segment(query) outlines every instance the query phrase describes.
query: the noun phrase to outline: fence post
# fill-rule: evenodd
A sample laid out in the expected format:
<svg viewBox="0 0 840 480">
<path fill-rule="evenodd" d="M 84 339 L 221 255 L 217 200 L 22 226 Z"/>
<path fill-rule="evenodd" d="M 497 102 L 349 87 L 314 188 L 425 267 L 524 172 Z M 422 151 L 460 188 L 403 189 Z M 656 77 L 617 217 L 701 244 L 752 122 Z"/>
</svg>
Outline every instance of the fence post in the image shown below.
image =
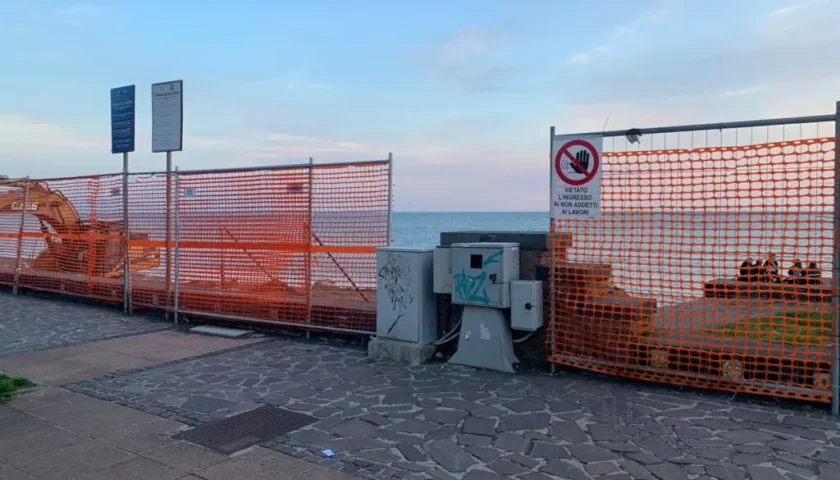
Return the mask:
<svg viewBox="0 0 840 480">
<path fill-rule="evenodd" d="M 130 281 L 130 251 L 129 240 L 130 236 L 129 223 L 129 207 L 128 184 L 128 154 L 126 151 L 123 156 L 122 192 L 123 202 L 123 222 L 122 227 L 124 256 L 123 261 L 123 286 L 124 290 L 123 297 L 123 305 L 124 313 L 131 314 Z"/>
<path fill-rule="evenodd" d="M 550 260 L 550 269 L 547 281 L 549 292 L 549 316 L 547 324 L 550 346 L 549 355 L 553 355 L 556 350 L 554 330 L 550 322 L 554 321 L 556 308 L 555 303 L 554 279 L 555 273 L 555 267 L 554 232 L 554 218 L 550 214 L 550 223 L 548 231 L 547 246 L 549 250 Z M 549 182 L 553 178 L 554 172 L 553 146 L 553 142 L 555 135 L 555 127 L 551 125 L 550 130 L 549 167 Z M 550 370 L 552 374 L 556 373 L 556 365 L 552 360 Z M 550 197 L 549 206 L 552 212 L 551 206 L 553 201 Z M 549 192 L 551 192 L 551 187 L 549 184 Z"/>
<path fill-rule="evenodd" d="M 21 207 L 20 223 L 17 242 L 17 248 L 13 284 L 13 295 L 17 295 L 19 288 L 19 280 L 20 276 L 22 259 L 23 235 L 25 227 L 25 217 L 28 200 L 28 194 L 30 183 L 27 176 L 26 185 L 24 189 L 23 200 Z"/>
<path fill-rule="evenodd" d="M 179 263 L 180 231 L 180 197 L 181 197 L 179 185 L 180 178 L 177 166 L 175 169 L 174 192 L 175 196 L 174 205 L 174 257 L 174 277 L 173 281 L 174 285 L 174 306 L 173 308 L 174 322 L 177 326 L 179 322 Z"/>
<path fill-rule="evenodd" d="M 312 312 L 312 291 L 314 287 L 312 282 L 313 258 L 312 245 L 313 247 L 314 219 L 314 194 L 313 190 L 314 184 L 314 159 L 310 156 L 308 171 L 308 212 L 307 239 L 306 276 L 306 323 L 310 324 L 312 320 L 311 316 Z M 306 338 L 310 339 L 310 331 L 306 330 Z"/>
<path fill-rule="evenodd" d="M 832 414 L 840 417 L 840 155 L 840 109 L 840 101 L 836 102 L 835 121 L 834 178 L 834 218 L 833 239 L 834 243 L 833 262 L 833 292 L 834 342 L 832 377 Z"/>
<path fill-rule="evenodd" d="M 86 291 L 88 296 L 92 295 L 93 291 L 95 272 L 97 257 L 96 253 L 97 249 L 97 233 L 99 221 L 96 204 L 99 194 L 99 188 L 101 181 L 101 177 L 96 177 L 95 181 L 89 178 L 88 183 L 89 187 L 93 192 L 88 194 L 92 199 L 89 215 L 89 224 L 90 228 L 87 235 L 87 248 L 88 254 L 86 272 L 87 277 L 86 282 Z"/>
<path fill-rule="evenodd" d="M 165 317 L 168 321 L 169 315 L 170 304 L 172 289 L 171 281 L 172 267 L 172 249 L 171 245 L 172 215 L 172 152 L 166 152 L 166 214 L 165 237 L 165 250 L 166 254 L 165 269 Z"/>
<path fill-rule="evenodd" d="M 392 242 L 392 209 L 393 199 L 392 195 L 393 183 L 393 154 L 389 152 L 388 161 L 388 194 L 387 217 L 387 246 L 391 246 Z"/>
</svg>

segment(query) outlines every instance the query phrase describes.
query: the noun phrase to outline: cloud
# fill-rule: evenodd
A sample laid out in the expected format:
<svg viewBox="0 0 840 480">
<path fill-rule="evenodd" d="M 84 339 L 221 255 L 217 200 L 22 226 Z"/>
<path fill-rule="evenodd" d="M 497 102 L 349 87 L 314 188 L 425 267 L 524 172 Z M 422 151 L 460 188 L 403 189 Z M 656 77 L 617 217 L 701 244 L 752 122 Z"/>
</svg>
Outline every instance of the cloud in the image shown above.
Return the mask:
<svg viewBox="0 0 840 480">
<path fill-rule="evenodd" d="M 606 44 L 602 44 L 594 47 L 590 50 L 582 51 L 574 54 L 570 57 L 569 62 L 582 64 L 589 63 L 594 60 L 597 54 L 603 54 L 611 50 L 615 45 L 625 41 L 629 37 L 637 33 L 644 25 L 658 21 L 667 14 L 666 8 L 660 8 L 643 12 L 629 21 L 625 23 L 613 26 L 612 30 L 611 41 Z"/>
<path fill-rule="evenodd" d="M 327 90 L 334 90 L 335 86 L 329 84 L 311 83 L 301 83 L 292 81 L 288 81 L 285 85 L 287 89 L 304 89 Z"/>
<path fill-rule="evenodd" d="M 580 52 L 571 56 L 569 60 L 570 63 L 587 63 L 591 60 L 592 56 L 592 52 Z"/>
<path fill-rule="evenodd" d="M 475 58 L 483 55 L 491 51 L 499 44 L 500 38 L 497 33 L 487 28 L 470 28 L 455 31 L 450 37 L 442 41 L 438 46 L 435 53 L 437 61 L 446 66 L 455 67 L 461 67 L 468 63 Z"/>
<path fill-rule="evenodd" d="M 273 132 L 251 138 L 235 141 L 232 148 L 248 158 L 268 159 L 299 158 L 311 156 L 317 156 L 325 158 L 343 159 L 347 156 L 354 155 L 373 155 L 384 158 L 386 152 L 380 147 L 355 141 L 323 138 L 286 133 Z"/>
<path fill-rule="evenodd" d="M 503 88 L 506 78 L 512 70 L 510 66 L 498 65 L 498 57 L 503 45 L 503 35 L 499 31 L 488 28 L 475 27 L 473 28 L 457 30 L 439 43 L 431 50 L 422 55 L 423 61 L 430 70 L 434 77 L 455 85 L 464 90 L 472 92 L 481 92 L 499 90 Z"/>
<path fill-rule="evenodd" d="M 802 8 L 802 6 L 798 4 L 793 4 L 791 5 L 784 6 L 772 11 L 767 14 L 768 17 L 777 17 L 786 16 L 796 12 Z"/>
<path fill-rule="evenodd" d="M 634 34 L 643 26 L 647 23 L 651 23 L 659 20 L 664 17 L 667 12 L 665 8 L 654 9 L 643 12 L 638 16 L 623 24 L 617 25 L 613 27 L 613 38 L 617 40 Z"/>
<path fill-rule="evenodd" d="M 284 90 L 307 90 L 330 91 L 335 90 L 338 86 L 328 83 L 313 81 L 307 79 L 308 76 L 305 71 L 298 71 L 279 76 L 245 81 L 240 85 L 243 91 L 262 96 L 275 94 Z"/>
<path fill-rule="evenodd" d="M 6 154 L 12 151 L 20 152 L 31 151 L 36 151 L 42 148 L 96 148 L 109 146 L 108 140 L 100 138 L 86 138 L 71 130 L 55 124 L 14 113 L 0 113 L 0 145 Z"/>
<path fill-rule="evenodd" d="M 103 20 L 109 16 L 110 12 L 110 7 L 104 5 L 100 5 L 81 3 L 57 9 L 52 14 L 47 20 L 52 23 L 78 28 L 84 27 Z"/>
<path fill-rule="evenodd" d="M 806 81 L 836 77 L 840 72 L 840 64 L 824 60 L 835 54 L 840 40 L 840 30 L 833 27 L 833 20 L 840 12 L 840 2 L 827 2 L 817 7 L 815 3 L 809 3 L 786 16 L 786 21 L 760 22 L 752 29 L 746 29 L 738 42 L 730 42 L 721 48 L 694 50 L 664 48 L 652 55 L 614 58 L 614 62 L 593 64 L 583 71 L 571 70 L 567 78 L 577 94 L 577 100 L 583 103 L 669 98 L 697 95 L 719 95 L 725 97 L 736 97 L 745 102 L 759 96 L 758 86 L 780 93 L 775 98 L 761 97 L 768 103 L 778 102 L 785 98 L 808 94 L 798 90 Z"/>
<path fill-rule="evenodd" d="M 764 91 L 768 88 L 763 85 L 755 85 L 736 90 L 727 91 L 722 94 L 725 96 L 738 96 L 749 95 Z"/>
</svg>

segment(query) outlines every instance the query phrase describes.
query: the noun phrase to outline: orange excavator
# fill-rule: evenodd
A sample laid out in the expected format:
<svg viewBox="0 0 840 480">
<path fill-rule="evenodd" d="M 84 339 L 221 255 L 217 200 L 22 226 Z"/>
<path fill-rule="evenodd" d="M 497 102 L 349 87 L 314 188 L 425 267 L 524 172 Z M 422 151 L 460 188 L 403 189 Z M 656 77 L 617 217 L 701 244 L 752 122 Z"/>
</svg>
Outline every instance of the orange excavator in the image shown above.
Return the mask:
<svg viewBox="0 0 840 480">
<path fill-rule="evenodd" d="M 106 221 L 90 222 L 83 219 L 68 198 L 60 192 L 52 190 L 45 184 L 27 179 L 17 179 L 0 176 L 0 187 L 6 187 L 7 191 L 0 191 L 0 214 L 24 214 L 36 217 L 40 225 L 40 233 L 34 236 L 44 239 L 47 248 L 37 254 L 30 266 L 36 270 L 73 273 L 84 273 L 102 277 L 115 278 L 123 275 L 124 265 L 123 221 Z M 160 253 L 157 248 L 144 246 L 129 246 L 130 271 L 134 272 L 154 268 L 160 265 Z M 148 235 L 143 233 L 129 233 L 129 242 L 148 240 Z"/>
</svg>

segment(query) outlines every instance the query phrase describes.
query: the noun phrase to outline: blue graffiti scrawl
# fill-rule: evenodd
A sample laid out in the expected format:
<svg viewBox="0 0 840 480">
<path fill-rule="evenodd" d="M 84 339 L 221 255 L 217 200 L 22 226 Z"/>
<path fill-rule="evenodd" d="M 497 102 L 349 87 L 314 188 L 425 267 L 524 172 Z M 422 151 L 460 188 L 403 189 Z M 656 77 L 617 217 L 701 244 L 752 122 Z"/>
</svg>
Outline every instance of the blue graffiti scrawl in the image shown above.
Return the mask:
<svg viewBox="0 0 840 480">
<path fill-rule="evenodd" d="M 478 275 L 469 275 L 463 268 L 462 271 L 453 275 L 453 288 L 455 296 L 464 301 L 481 303 L 488 306 L 490 299 L 485 284 L 487 277 L 487 272 L 482 270 Z M 483 267 L 493 263 L 499 263 L 502 252 L 503 251 L 499 250 L 486 258 L 483 263 Z"/>
<path fill-rule="evenodd" d="M 454 286 L 454 291 L 457 297 L 465 301 L 478 302 L 485 304 L 489 304 L 490 300 L 484 285 L 487 275 L 487 273 L 483 271 L 478 275 L 473 276 L 469 275 L 463 270 L 453 276 Z"/>
</svg>

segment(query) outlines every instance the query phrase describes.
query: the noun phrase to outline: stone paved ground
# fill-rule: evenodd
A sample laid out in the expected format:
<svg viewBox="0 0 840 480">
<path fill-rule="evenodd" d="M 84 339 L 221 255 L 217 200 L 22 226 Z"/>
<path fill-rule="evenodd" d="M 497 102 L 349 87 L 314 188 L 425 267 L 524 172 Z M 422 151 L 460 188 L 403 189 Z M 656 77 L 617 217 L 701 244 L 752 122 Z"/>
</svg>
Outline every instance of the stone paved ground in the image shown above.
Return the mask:
<svg viewBox="0 0 840 480">
<path fill-rule="evenodd" d="M 172 325 L 153 321 L 148 317 L 138 316 L 126 316 L 112 307 L 97 308 L 87 305 L 49 299 L 29 297 L 25 295 L 13 296 L 7 292 L 0 292 L 0 357 L 8 355 L 67 346 L 92 341 L 170 328 Z"/>
<path fill-rule="evenodd" d="M 273 340 L 217 354 L 72 385 L 74 390 L 196 425 L 262 402 L 314 415 L 321 420 L 311 426 L 269 442 L 263 446 L 365 478 L 463 478 L 471 480 L 513 478 L 524 480 L 605 478 L 612 480 L 637 479 L 840 479 L 840 425 L 837 420 L 811 409 L 758 406 L 723 397 L 615 381 L 580 374 L 540 375 L 513 375 L 432 364 L 410 368 L 369 359 L 359 350 L 279 340 Z M 326 447 L 338 451 L 338 457 L 326 459 L 317 453 Z"/>
</svg>

